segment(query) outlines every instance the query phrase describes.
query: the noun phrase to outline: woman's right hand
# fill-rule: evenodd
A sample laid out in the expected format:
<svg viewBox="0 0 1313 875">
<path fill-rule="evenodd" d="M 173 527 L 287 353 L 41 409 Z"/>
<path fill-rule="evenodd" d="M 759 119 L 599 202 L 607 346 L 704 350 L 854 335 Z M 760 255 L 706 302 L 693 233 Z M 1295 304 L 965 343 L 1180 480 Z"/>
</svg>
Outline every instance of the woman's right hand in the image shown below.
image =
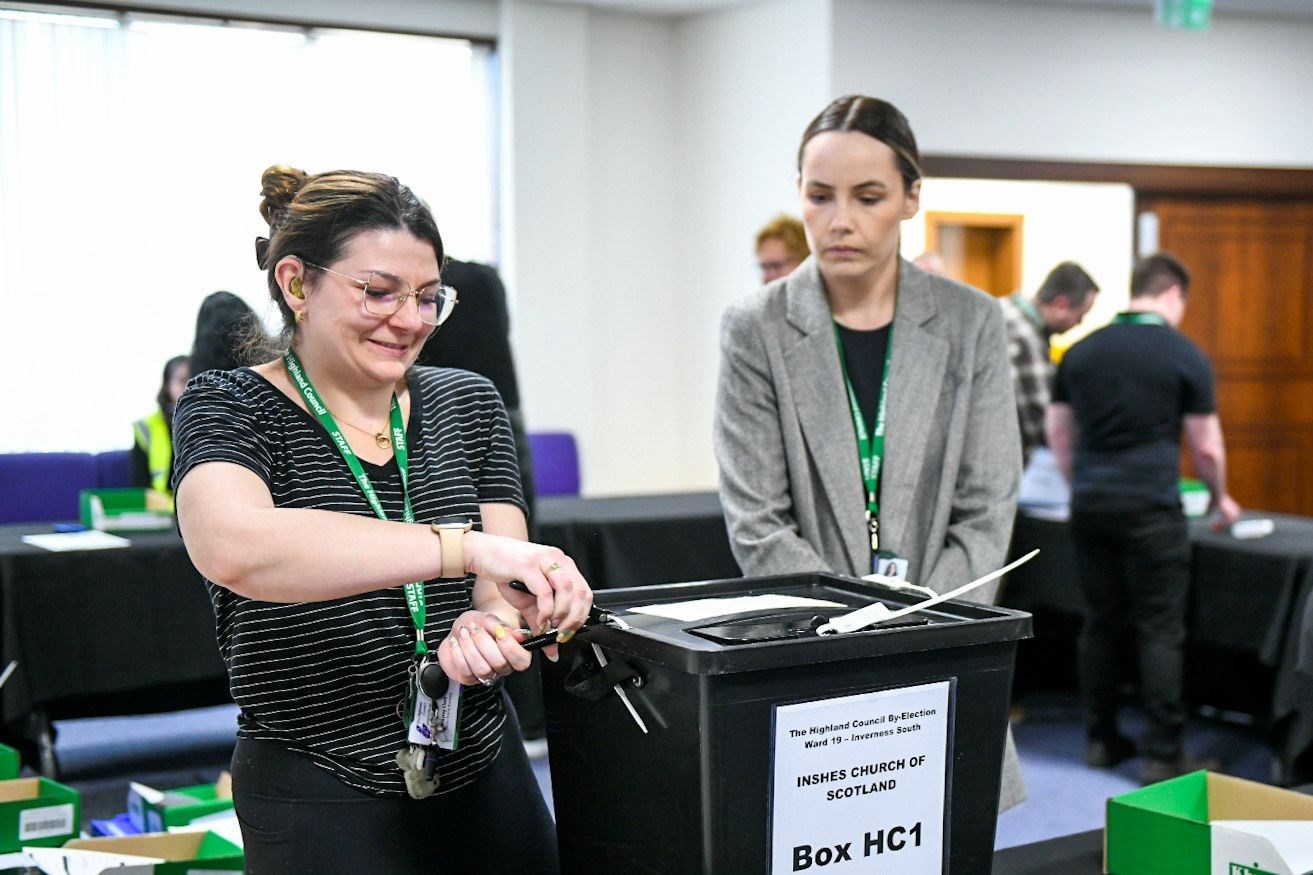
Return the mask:
<svg viewBox="0 0 1313 875">
<path fill-rule="evenodd" d="M 523 614 L 527 624 L 537 633 L 554 627 L 570 635 L 585 624 L 594 594 L 572 560 L 558 548 L 478 531 L 465 533 L 463 544 L 467 571 L 497 584 L 502 597 Z M 509 586 L 512 581 L 521 581 L 529 590 L 527 594 Z"/>
</svg>

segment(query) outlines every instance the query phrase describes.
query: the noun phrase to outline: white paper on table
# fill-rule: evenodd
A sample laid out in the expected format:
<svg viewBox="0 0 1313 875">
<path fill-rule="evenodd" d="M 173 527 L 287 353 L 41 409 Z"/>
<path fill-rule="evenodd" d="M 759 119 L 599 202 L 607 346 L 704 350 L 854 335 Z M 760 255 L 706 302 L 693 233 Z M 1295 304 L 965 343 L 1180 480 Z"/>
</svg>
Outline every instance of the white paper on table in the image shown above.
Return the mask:
<svg viewBox="0 0 1313 875">
<path fill-rule="evenodd" d="M 767 609 L 818 607 L 846 607 L 842 603 L 814 598 L 776 594 L 698 599 L 681 602 L 658 604 L 628 608 L 627 611 L 683 621 L 693 621 L 707 618 Z"/>
<path fill-rule="evenodd" d="M 23 851 L 45 872 L 72 875 L 98 875 L 107 870 L 127 866 L 152 866 L 166 861 L 161 858 L 140 856 L 81 849 L 24 847 Z"/>
<path fill-rule="evenodd" d="M 1049 448 L 1040 446 L 1032 451 L 1029 462 L 1024 469 L 1019 488 L 1018 504 L 1022 507 L 1029 508 L 1036 506 L 1065 506 L 1070 503 L 1071 491 L 1067 481 L 1062 477 L 1055 458 Z"/>
<path fill-rule="evenodd" d="M 1042 506 L 1034 505 L 1022 508 L 1021 512 L 1029 517 L 1060 522 L 1068 521 L 1070 517 L 1070 507 L 1066 505 Z"/>
<path fill-rule="evenodd" d="M 128 539 L 93 529 L 83 531 L 28 535 L 24 535 L 21 540 L 27 544 L 54 552 L 122 548 L 128 547 L 131 543 Z"/>
<path fill-rule="evenodd" d="M 239 847 L 243 847 L 239 821 L 234 811 L 226 810 L 195 818 L 190 824 L 168 827 L 168 832 L 212 832 L 231 842 Z"/>
<path fill-rule="evenodd" d="M 1313 823 L 1308 820 L 1210 820 L 1210 825 L 1258 836 L 1269 841 L 1293 873 L 1305 873 L 1313 870 Z"/>
</svg>

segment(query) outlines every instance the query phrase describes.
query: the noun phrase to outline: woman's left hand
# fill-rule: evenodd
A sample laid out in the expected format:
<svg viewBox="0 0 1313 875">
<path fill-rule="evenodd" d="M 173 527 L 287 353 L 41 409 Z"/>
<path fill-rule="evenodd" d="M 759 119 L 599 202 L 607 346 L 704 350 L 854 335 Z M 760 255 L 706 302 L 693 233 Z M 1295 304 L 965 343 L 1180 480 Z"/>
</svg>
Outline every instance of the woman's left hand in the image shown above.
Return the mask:
<svg viewBox="0 0 1313 875">
<path fill-rule="evenodd" d="M 479 683 L 490 686 L 498 677 L 505 677 L 513 672 L 526 670 L 532 663 L 532 655 L 519 645 L 524 632 L 507 627 L 501 617 L 489 612 L 471 609 L 464 612 L 458 617 L 447 637 L 443 639 L 438 649 L 439 661 L 444 672 L 450 679 L 467 686 Z"/>
<path fill-rule="evenodd" d="M 562 631 L 564 641 L 585 624 L 593 599 L 593 593 L 572 560 L 558 548 L 472 530 L 464 536 L 468 570 L 497 584 L 501 597 L 522 614 L 532 631 L 539 633 L 554 627 Z M 521 582 L 528 592 L 510 588 L 513 581 Z"/>
</svg>

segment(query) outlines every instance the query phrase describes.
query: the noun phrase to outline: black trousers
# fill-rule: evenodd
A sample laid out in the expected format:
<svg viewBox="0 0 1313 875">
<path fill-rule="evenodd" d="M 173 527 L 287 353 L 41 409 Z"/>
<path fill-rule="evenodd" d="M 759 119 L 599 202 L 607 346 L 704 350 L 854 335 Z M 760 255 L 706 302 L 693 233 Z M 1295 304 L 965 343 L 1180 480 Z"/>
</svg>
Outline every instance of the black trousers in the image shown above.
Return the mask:
<svg viewBox="0 0 1313 875">
<path fill-rule="evenodd" d="M 275 742 L 239 738 L 232 763 L 234 803 L 242 832 L 247 875 L 394 873 L 523 873 L 557 875 L 559 867 L 554 826 L 522 746 L 518 724 L 512 711 L 507 718 L 501 751 L 488 773 L 469 786 L 423 800 L 373 796 L 347 786 L 306 758 Z"/>
<path fill-rule="evenodd" d="M 1119 669 L 1129 633 L 1137 646 L 1140 693 L 1149 720 L 1140 748 L 1146 757 L 1172 760 L 1179 756 L 1184 725 L 1183 688 L 1183 654 L 1190 560 L 1187 523 L 1178 508 L 1151 508 L 1128 511 L 1090 511 L 1073 508 L 1070 525 L 1078 577 L 1086 602 L 1086 618 L 1078 642 L 1078 676 L 1089 737 L 1105 739 L 1117 734 Z"/>
</svg>

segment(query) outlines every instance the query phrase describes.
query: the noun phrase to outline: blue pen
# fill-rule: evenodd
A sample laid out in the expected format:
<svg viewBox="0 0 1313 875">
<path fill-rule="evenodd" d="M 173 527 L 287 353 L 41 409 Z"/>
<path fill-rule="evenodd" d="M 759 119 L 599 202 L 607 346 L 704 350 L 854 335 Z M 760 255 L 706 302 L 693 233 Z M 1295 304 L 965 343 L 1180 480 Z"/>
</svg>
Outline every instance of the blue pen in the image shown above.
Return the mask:
<svg viewBox="0 0 1313 875">
<path fill-rule="evenodd" d="M 74 523 L 54 523 L 52 528 L 55 533 L 65 533 L 86 531 L 86 527 L 80 524 Z"/>
</svg>

